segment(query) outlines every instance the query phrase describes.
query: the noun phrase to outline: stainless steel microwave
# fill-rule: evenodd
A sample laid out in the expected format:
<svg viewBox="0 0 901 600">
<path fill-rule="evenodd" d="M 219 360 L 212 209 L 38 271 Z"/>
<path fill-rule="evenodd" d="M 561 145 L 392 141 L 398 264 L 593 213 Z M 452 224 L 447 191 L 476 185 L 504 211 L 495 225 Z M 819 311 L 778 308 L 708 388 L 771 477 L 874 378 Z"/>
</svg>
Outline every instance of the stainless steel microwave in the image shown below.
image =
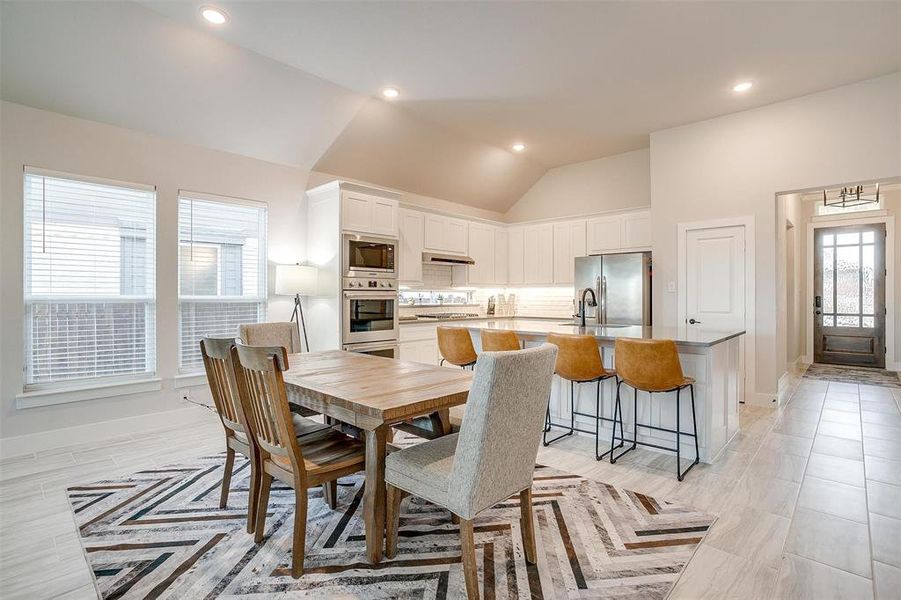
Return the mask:
<svg viewBox="0 0 901 600">
<path fill-rule="evenodd" d="M 398 240 L 390 238 L 345 234 L 343 237 L 342 250 L 344 273 L 344 277 L 364 277 L 397 278 L 397 252 Z"/>
</svg>

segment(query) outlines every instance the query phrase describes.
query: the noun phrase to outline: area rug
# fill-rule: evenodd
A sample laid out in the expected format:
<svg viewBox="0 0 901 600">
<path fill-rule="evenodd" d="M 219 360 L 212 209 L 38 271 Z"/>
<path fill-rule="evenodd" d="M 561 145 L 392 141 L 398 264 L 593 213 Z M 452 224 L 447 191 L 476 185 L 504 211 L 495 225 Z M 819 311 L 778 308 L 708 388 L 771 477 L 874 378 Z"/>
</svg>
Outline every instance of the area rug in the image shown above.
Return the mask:
<svg viewBox="0 0 901 600">
<path fill-rule="evenodd" d="M 901 373 L 882 369 L 821 364 L 816 363 L 810 365 L 803 374 L 805 378 L 815 379 L 839 382 L 892 387 L 901 387 Z"/>
<path fill-rule="evenodd" d="M 445 510 L 411 497 L 403 503 L 398 556 L 374 566 L 367 563 L 360 507 L 363 493 L 362 475 L 340 480 L 338 509 L 329 510 L 318 489 L 311 491 L 305 575 L 295 581 L 289 572 L 294 491 L 278 484 L 272 490 L 265 542 L 256 546 L 245 528 L 249 468 L 247 462 L 236 462 L 228 508 L 218 509 L 224 455 L 215 455 L 182 464 L 69 488 L 68 493 L 86 555 L 101 598 L 153 598 L 204 599 L 245 597 L 264 598 L 466 598 L 457 529 Z M 665 598 L 715 519 L 711 515 L 641 494 L 538 465 L 533 481 L 539 563 L 534 566 L 525 563 L 520 533 L 518 501 L 511 499 L 477 518 L 474 529 L 483 598 Z"/>
</svg>

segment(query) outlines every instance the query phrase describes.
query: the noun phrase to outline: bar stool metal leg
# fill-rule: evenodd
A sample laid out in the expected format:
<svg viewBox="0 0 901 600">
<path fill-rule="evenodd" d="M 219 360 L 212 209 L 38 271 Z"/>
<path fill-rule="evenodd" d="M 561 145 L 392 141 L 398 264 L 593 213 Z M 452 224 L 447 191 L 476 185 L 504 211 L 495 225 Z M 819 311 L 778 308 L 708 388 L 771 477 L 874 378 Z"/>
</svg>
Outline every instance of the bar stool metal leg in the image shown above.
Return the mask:
<svg viewBox="0 0 901 600">
<path fill-rule="evenodd" d="M 555 437 L 550 440 L 547 439 L 547 434 L 550 430 L 552 425 L 549 410 L 549 402 L 546 417 L 546 427 L 543 433 L 543 444 L 546 448 L 550 444 L 562 438 L 574 434 L 575 426 L 574 420 L 575 416 L 574 405 L 574 385 L 571 380 L 570 409 L 571 407 L 571 424 L 568 431 Z"/>
<path fill-rule="evenodd" d="M 691 402 L 694 439 L 696 452 L 696 458 L 694 464 L 698 464 L 699 460 L 699 445 L 697 433 L 696 416 L 695 409 L 694 388 L 692 383 L 689 386 Z"/>
<path fill-rule="evenodd" d="M 680 423 L 681 401 L 680 396 L 681 392 L 681 388 L 676 390 L 676 403 L 677 407 L 676 414 L 676 444 L 675 448 L 676 452 L 676 468 L 677 478 L 680 483 L 683 479 L 683 475 L 681 471 L 680 451 L 681 447 L 680 440 Z"/>
<path fill-rule="evenodd" d="M 637 445 L 637 429 L 638 425 L 637 410 L 637 397 L 638 389 L 633 387 L 633 441 L 631 449 L 635 449 Z"/>
<path fill-rule="evenodd" d="M 596 409 L 595 413 L 596 427 L 595 433 L 596 443 L 596 450 L 595 448 L 596 460 L 599 461 L 612 452 L 612 449 L 608 450 L 603 453 L 600 453 L 600 425 L 603 420 L 613 421 L 612 426 L 614 434 L 616 423 L 615 419 L 604 418 L 601 414 L 601 403 L 600 394 L 602 379 L 597 379 L 596 398 Z M 618 448 L 622 448 L 624 442 L 620 441 L 619 445 L 615 446 Z"/>
</svg>

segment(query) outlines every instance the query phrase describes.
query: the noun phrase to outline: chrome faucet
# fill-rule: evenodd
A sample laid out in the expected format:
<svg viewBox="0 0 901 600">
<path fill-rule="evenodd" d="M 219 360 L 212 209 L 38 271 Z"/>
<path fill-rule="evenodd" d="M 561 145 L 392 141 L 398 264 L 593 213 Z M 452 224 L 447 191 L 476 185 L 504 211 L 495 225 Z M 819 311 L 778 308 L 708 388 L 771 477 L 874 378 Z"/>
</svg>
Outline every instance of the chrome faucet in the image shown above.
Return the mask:
<svg viewBox="0 0 901 600">
<path fill-rule="evenodd" d="M 597 306 L 597 298 L 594 290 L 589 287 L 583 288 L 579 305 L 580 326 L 584 328 L 586 325 L 586 306 Z M 589 292 L 591 295 L 591 299 L 590 303 L 586 304 L 586 296 Z"/>
</svg>

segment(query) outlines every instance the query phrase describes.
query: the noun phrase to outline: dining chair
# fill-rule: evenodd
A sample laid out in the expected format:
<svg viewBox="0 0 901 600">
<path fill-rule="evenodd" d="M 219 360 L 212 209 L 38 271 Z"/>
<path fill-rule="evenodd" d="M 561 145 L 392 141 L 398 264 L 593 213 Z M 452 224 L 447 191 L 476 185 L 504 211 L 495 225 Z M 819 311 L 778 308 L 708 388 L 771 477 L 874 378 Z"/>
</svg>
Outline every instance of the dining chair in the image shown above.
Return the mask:
<svg viewBox="0 0 901 600">
<path fill-rule="evenodd" d="M 549 343 L 539 347 L 509 352 L 486 352 L 481 355 L 465 408 L 465 415 L 460 432 L 391 453 L 386 459 L 387 513 L 386 553 L 389 558 L 397 555 L 400 507 L 404 495 L 414 495 L 448 510 L 459 519 L 461 547 L 467 595 L 471 600 L 479 597 L 473 526 L 473 520 L 483 511 L 518 494 L 521 508 L 521 529 L 526 559 L 531 565 L 537 562 L 531 491 L 533 473 L 542 431 L 547 398 L 550 391 L 557 348 Z"/>
<path fill-rule="evenodd" d="M 233 352 L 234 360 L 242 369 L 236 380 L 239 393 L 248 405 L 248 428 L 256 442 L 259 459 L 260 478 L 255 520 L 255 542 L 262 542 L 265 530 L 265 523 L 272 480 L 276 478 L 295 489 L 295 507 L 291 573 L 295 579 L 303 574 L 308 495 L 308 489 L 320 485 L 333 487 L 338 479 L 364 469 L 365 455 L 363 443 L 332 428 L 322 429 L 305 434 L 294 429 L 298 418 L 289 409 L 283 373 L 288 367 L 287 353 L 283 347 L 254 347 L 237 342 Z"/>
<path fill-rule="evenodd" d="M 302 348 L 297 330 L 297 325 L 293 322 L 266 322 L 262 323 L 255 323 L 239 324 L 238 329 L 238 337 L 242 343 L 252 346 L 275 347 L 281 346 L 285 348 L 289 354 L 302 352 Z M 296 404 L 291 404 L 291 411 L 305 417 L 310 417 L 320 414 L 313 410 Z"/>
<path fill-rule="evenodd" d="M 248 499 L 247 532 L 253 533 L 256 508 L 257 485 L 259 476 L 254 445 L 247 433 L 245 412 L 236 387 L 230 350 L 235 346 L 235 338 L 215 338 L 203 337 L 200 342 L 201 353 L 213 401 L 225 431 L 226 453 L 219 508 L 224 509 L 227 505 L 236 451 L 249 459 L 251 472 Z"/>
<path fill-rule="evenodd" d="M 480 331 L 481 351 L 509 351 L 518 350 L 522 348 L 521 342 L 515 332 L 507 330 L 493 330 L 485 329 Z"/>
</svg>

